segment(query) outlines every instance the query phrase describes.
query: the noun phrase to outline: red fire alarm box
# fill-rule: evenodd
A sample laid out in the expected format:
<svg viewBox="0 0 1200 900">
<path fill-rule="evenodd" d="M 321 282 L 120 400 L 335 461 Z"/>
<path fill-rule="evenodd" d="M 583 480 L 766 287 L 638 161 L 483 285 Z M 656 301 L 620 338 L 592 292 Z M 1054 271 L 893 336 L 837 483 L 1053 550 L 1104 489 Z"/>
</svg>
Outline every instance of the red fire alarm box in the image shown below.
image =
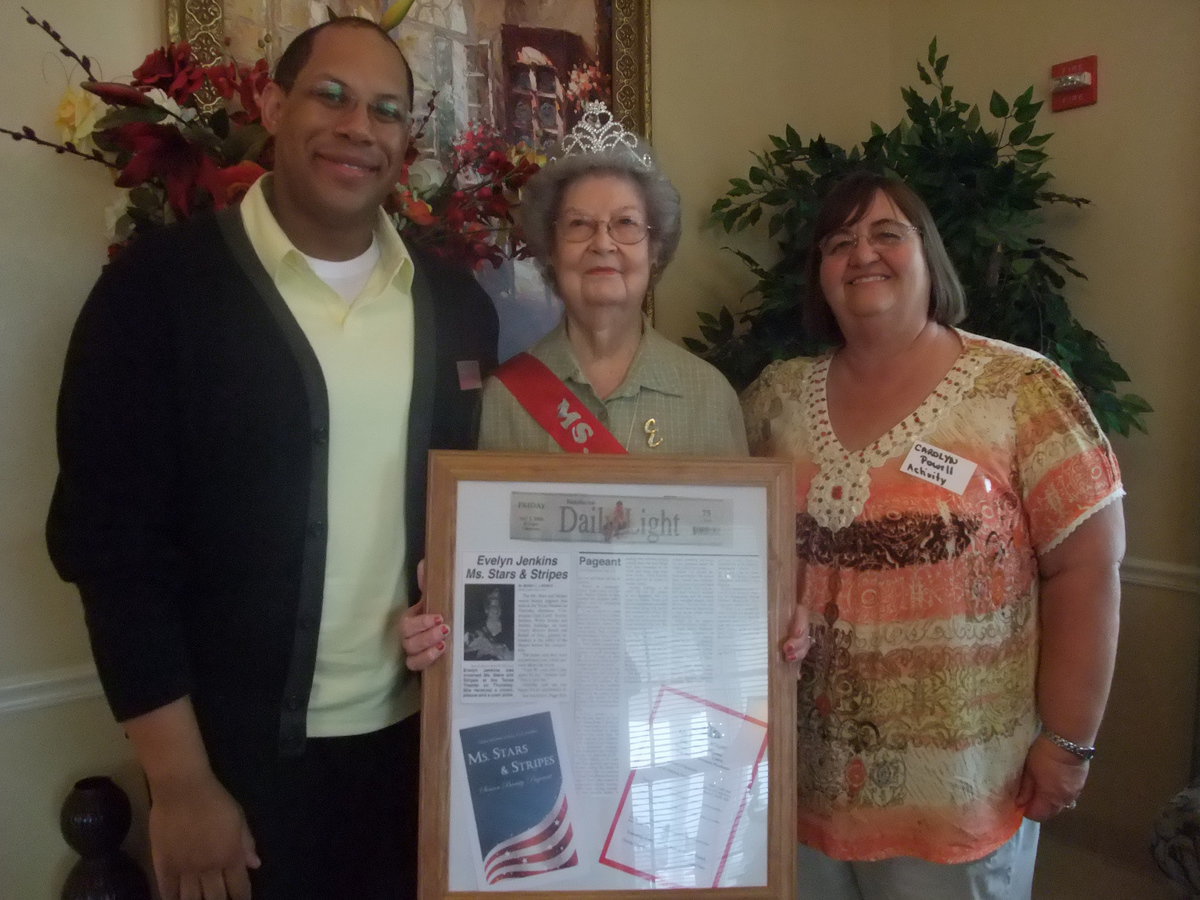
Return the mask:
<svg viewBox="0 0 1200 900">
<path fill-rule="evenodd" d="M 1052 66 L 1051 108 L 1055 112 L 1097 103 L 1097 56 L 1093 55 Z"/>
</svg>

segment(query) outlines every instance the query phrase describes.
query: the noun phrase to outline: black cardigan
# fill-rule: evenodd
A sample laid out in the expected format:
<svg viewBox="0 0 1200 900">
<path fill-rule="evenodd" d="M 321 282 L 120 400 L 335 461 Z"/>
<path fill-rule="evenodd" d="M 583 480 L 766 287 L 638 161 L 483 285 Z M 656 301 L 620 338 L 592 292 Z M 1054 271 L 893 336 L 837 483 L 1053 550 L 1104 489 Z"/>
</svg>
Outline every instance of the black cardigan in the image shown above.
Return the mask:
<svg viewBox="0 0 1200 900">
<path fill-rule="evenodd" d="M 103 272 L 80 315 L 69 345 L 58 408 L 59 476 L 46 529 L 51 556 L 61 576 L 78 584 L 100 678 L 117 720 L 131 718 L 190 694 L 215 770 L 233 782 L 252 777 L 256 765 L 303 748 L 306 711 L 314 670 L 324 580 L 328 410 L 324 381 L 315 355 L 254 252 L 235 210 L 201 217 L 140 238 Z M 493 306 L 469 274 L 414 254 L 414 380 L 410 405 L 406 513 L 408 576 L 423 553 L 428 449 L 474 447 L 480 391 L 460 388 L 458 361 L 477 360 L 484 375 L 494 364 L 497 325 Z"/>
</svg>

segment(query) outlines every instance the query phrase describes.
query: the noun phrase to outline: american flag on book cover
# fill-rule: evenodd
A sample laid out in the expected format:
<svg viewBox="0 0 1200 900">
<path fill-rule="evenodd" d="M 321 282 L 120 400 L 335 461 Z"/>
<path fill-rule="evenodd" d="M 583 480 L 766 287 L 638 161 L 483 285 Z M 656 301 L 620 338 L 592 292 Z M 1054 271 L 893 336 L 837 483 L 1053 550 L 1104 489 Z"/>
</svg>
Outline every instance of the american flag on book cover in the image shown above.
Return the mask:
<svg viewBox="0 0 1200 900">
<path fill-rule="evenodd" d="M 573 841 L 573 830 L 567 815 L 567 798 L 560 792 L 560 804 L 542 821 L 532 828 L 497 846 L 484 861 L 485 875 L 490 885 L 509 878 L 520 878 L 578 865 L 578 857 Z"/>
<path fill-rule="evenodd" d="M 541 712 L 459 730 L 483 867 L 483 874 L 490 885 L 511 878 L 524 878 L 579 865 L 562 766 L 550 712 Z"/>
</svg>

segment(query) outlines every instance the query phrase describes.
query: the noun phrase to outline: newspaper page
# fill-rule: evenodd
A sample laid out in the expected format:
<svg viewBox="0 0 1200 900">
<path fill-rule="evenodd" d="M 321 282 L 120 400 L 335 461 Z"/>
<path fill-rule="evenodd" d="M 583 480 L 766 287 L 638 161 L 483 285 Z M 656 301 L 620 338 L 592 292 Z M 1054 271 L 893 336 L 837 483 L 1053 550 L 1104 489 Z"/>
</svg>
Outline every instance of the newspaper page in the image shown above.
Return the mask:
<svg viewBox="0 0 1200 900">
<path fill-rule="evenodd" d="M 475 834 L 476 841 L 451 841 L 450 890 L 511 891 L 755 886 L 766 884 L 766 729 L 768 645 L 766 498 L 764 487 L 660 485 L 551 484 L 460 481 L 452 650 L 453 673 L 451 832 Z"/>
</svg>

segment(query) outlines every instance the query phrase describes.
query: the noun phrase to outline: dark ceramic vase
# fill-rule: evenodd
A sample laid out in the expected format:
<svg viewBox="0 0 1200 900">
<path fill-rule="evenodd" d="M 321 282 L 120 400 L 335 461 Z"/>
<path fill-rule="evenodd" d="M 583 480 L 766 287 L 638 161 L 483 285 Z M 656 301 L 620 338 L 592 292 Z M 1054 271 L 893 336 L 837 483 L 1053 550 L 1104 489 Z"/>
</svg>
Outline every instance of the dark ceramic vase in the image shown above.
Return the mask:
<svg viewBox="0 0 1200 900">
<path fill-rule="evenodd" d="M 88 777 L 77 782 L 63 804 L 60 816 L 61 831 L 68 844 L 82 857 L 71 870 L 62 891 L 61 900 L 150 900 L 151 895 L 144 875 L 136 863 L 120 849 L 131 823 L 131 808 L 127 795 L 108 777 Z"/>
</svg>

